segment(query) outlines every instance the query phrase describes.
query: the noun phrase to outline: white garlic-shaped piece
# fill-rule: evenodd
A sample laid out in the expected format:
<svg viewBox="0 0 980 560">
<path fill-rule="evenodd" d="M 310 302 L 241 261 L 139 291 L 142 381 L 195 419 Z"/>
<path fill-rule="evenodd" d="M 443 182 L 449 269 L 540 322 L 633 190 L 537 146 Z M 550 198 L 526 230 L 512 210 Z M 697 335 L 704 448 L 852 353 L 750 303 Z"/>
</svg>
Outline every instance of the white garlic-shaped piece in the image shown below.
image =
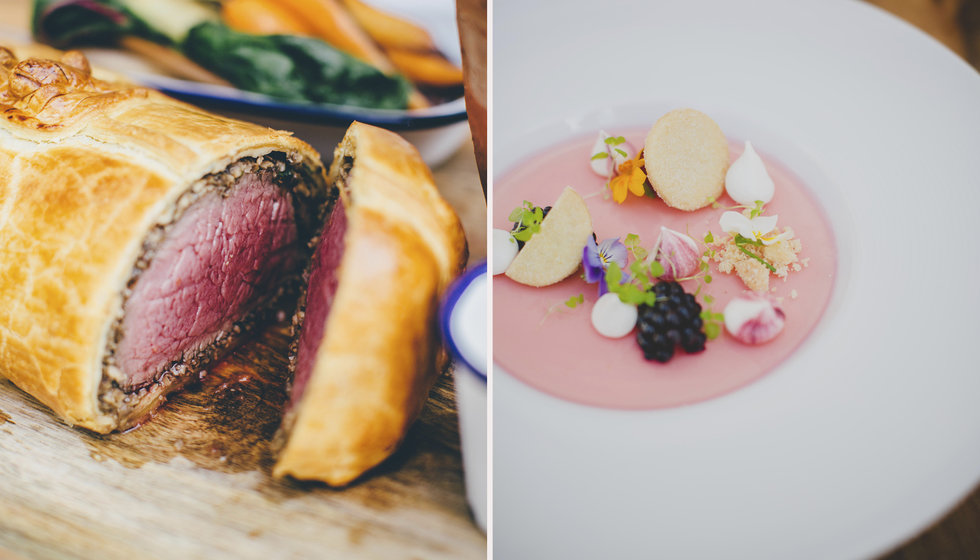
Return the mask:
<svg viewBox="0 0 980 560">
<path fill-rule="evenodd" d="M 664 274 L 659 277 L 666 281 L 673 281 L 692 276 L 697 273 L 702 261 L 696 242 L 688 235 L 662 226 L 660 235 L 649 255 L 663 266 Z"/>
<path fill-rule="evenodd" d="M 493 252 L 492 263 L 492 274 L 495 275 L 504 273 L 516 256 L 518 252 L 518 245 L 510 231 L 494 228 L 492 234 L 492 248 Z"/>
<path fill-rule="evenodd" d="M 602 129 L 598 135 L 597 139 L 593 146 L 590 157 L 600 153 L 608 154 L 604 157 L 591 159 L 590 164 L 593 171 L 600 176 L 605 178 L 613 175 L 616 169 L 624 162 L 633 157 L 633 148 L 628 142 L 624 142 L 617 145 L 613 145 L 606 142 L 611 136 Z M 620 153 L 617 149 L 622 151 L 624 153 Z"/>
<path fill-rule="evenodd" d="M 771 298 L 765 295 L 752 293 L 734 298 L 726 306 L 723 313 L 725 328 L 735 339 L 747 344 L 761 344 L 771 340 L 781 333 L 785 325 L 785 314 L 780 308 L 776 307 Z"/>
<path fill-rule="evenodd" d="M 746 142 L 744 151 L 736 161 L 732 163 L 726 174 L 725 183 L 725 190 L 731 198 L 740 204 L 751 207 L 759 201 L 765 204 L 773 199 L 775 186 L 767 171 L 764 163 L 750 142 Z"/>
<path fill-rule="evenodd" d="M 616 293 L 609 292 L 604 294 L 597 300 L 592 309 L 591 320 L 594 328 L 600 334 L 609 338 L 620 338 L 629 334 L 635 326 L 638 318 L 638 311 L 636 306 L 622 302 Z"/>
</svg>

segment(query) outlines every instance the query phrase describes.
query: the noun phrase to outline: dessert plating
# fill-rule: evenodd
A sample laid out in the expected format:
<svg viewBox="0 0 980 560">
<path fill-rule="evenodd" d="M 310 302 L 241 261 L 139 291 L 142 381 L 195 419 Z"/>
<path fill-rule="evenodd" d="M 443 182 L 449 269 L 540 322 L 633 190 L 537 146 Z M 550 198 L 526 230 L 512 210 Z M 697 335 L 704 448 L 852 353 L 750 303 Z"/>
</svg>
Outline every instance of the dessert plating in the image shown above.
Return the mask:
<svg viewBox="0 0 980 560">
<path fill-rule="evenodd" d="M 503 368 L 531 384 L 572 400 L 631 408 L 692 402 L 739 386 L 764 373 L 796 346 L 817 320 L 829 293 L 834 270 L 833 243 L 825 224 L 794 178 L 749 143 L 725 143 L 725 166 L 715 176 L 723 191 L 709 206 L 694 210 L 673 209 L 653 187 L 647 162 L 656 157 L 646 144 L 643 151 L 621 162 L 611 176 L 603 176 L 594 163 L 613 160 L 611 148 L 631 145 L 640 132 L 614 136 L 605 132 L 553 148 L 501 179 L 496 192 L 505 205 L 496 211 L 505 214 L 517 196 L 533 201 L 528 205 L 549 203 L 555 195 L 536 196 L 547 181 L 572 185 L 582 193 L 593 220 L 595 242 L 585 246 L 581 273 L 549 287 L 530 290 L 502 280 L 495 281 L 495 353 Z M 766 336 L 745 337 L 726 330 L 723 310 L 728 302 L 752 293 L 757 286 L 776 302 L 786 327 L 766 330 Z M 673 301 L 660 286 L 674 278 L 699 306 L 696 321 L 682 325 L 693 313 L 686 308 L 681 318 L 674 309 L 670 321 L 677 328 L 669 340 L 664 330 L 651 346 L 653 326 L 666 322 L 666 312 L 640 327 L 657 303 Z M 748 285 L 739 277 L 720 268 L 718 260 L 736 256 L 764 269 L 766 285 Z M 636 337 L 613 339 L 608 334 L 621 335 L 624 314 L 607 304 L 612 293 L 621 304 L 639 307 Z M 641 366 L 626 353 L 666 359 L 667 342 L 696 352 L 692 355 L 675 352 L 669 364 Z M 729 180 L 738 197 L 752 202 L 741 205 L 725 194 Z M 795 232 L 801 232 L 816 243 L 805 252 Z M 538 349 L 535 355 L 517 351 L 517 342 Z M 590 188 L 596 174 L 603 178 L 606 188 Z M 774 267 L 788 284 L 770 282 Z M 680 393 L 679 375 L 694 376 Z M 818 272 L 802 273 L 812 256 Z M 735 356 L 749 352 L 760 355 L 747 362 Z M 640 337 L 653 351 L 636 350 Z M 577 170 L 578 162 L 587 161 L 588 174 Z M 703 140 L 687 138 L 686 145 L 706 144 Z M 597 388 L 601 379 L 616 385 Z M 560 346 L 570 356 L 555 355 Z M 747 349 L 745 343 L 762 345 Z M 729 243 L 734 253 L 724 251 Z"/>
</svg>

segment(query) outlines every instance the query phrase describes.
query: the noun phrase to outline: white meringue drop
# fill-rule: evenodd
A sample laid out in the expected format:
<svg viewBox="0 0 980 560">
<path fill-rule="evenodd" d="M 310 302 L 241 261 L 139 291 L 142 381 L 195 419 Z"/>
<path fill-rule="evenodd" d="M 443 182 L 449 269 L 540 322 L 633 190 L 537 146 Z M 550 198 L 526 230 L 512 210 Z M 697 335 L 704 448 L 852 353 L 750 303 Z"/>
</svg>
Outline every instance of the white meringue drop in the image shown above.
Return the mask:
<svg viewBox="0 0 980 560">
<path fill-rule="evenodd" d="M 494 275 L 500 274 L 505 272 L 518 253 L 518 246 L 516 241 L 509 231 L 495 228 L 492 233 L 493 260 L 492 273 Z"/>
<path fill-rule="evenodd" d="M 695 241 L 689 235 L 661 226 L 661 234 L 653 251 L 654 257 L 664 268 L 664 274 L 659 277 L 666 281 L 674 281 L 681 278 L 689 277 L 696 274 L 701 264 L 701 254 Z"/>
<path fill-rule="evenodd" d="M 590 160 L 590 164 L 593 171 L 600 176 L 605 178 L 611 176 L 616 168 L 628 159 L 633 158 L 633 151 L 628 142 L 613 146 L 605 143 L 606 140 L 612 136 L 601 130 L 589 156 L 591 157 L 598 153 L 607 153 L 609 157 L 594 159 Z M 617 147 L 628 155 L 624 156 L 616 151 Z"/>
<path fill-rule="evenodd" d="M 757 200 L 766 203 L 772 200 L 775 188 L 774 182 L 769 175 L 761 158 L 754 149 L 751 143 L 747 141 L 743 152 L 740 156 L 728 169 L 725 180 L 725 188 L 729 196 L 738 203 L 747 206 L 754 206 Z"/>
<path fill-rule="evenodd" d="M 724 310 L 724 321 L 726 330 L 736 339 L 747 344 L 761 344 L 774 338 L 783 330 L 785 323 L 785 315 L 782 310 L 776 307 L 768 296 L 757 294 L 735 297 L 726 306 Z"/>
<path fill-rule="evenodd" d="M 635 327 L 638 315 L 637 307 L 633 305 L 622 302 L 617 294 L 609 292 L 603 295 L 597 300 L 592 309 L 591 318 L 593 326 L 599 334 L 609 338 L 620 338 L 629 334 Z"/>
</svg>

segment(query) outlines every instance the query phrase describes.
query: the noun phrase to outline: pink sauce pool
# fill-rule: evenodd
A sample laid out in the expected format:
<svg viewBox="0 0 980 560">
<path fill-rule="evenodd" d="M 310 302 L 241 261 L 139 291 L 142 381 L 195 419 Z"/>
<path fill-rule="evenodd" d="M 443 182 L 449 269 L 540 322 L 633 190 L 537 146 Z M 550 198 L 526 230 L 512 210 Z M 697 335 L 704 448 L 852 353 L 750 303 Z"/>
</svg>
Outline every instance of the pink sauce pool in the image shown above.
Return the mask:
<svg viewBox="0 0 980 560">
<path fill-rule="evenodd" d="M 770 295 L 781 299 L 780 306 L 786 314 L 786 328 L 774 341 L 752 347 L 739 342 L 726 333 L 707 343 L 705 352 L 689 355 L 678 347 L 673 359 L 664 364 L 645 360 L 635 338 L 635 331 L 622 339 L 608 339 L 598 334 L 591 325 L 591 308 L 597 297 L 597 285 L 585 283 L 578 273 L 557 284 L 542 288 L 526 287 L 500 274 L 493 279 L 493 334 L 495 364 L 527 384 L 559 398 L 594 406 L 622 409 L 656 409 L 694 403 L 720 396 L 753 382 L 774 369 L 798 347 L 818 323 L 830 299 L 836 272 L 836 242 L 821 207 L 797 177 L 766 155 L 765 146 L 757 147 L 776 186 L 776 194 L 766 208 L 766 215 L 779 215 L 779 227 L 792 227 L 803 246 L 800 258 L 809 264 L 800 271 L 789 273 L 787 279 L 770 278 Z M 630 197 L 620 206 L 602 194 L 604 180 L 590 170 L 589 159 L 595 136 L 591 134 L 548 149 L 515 167 L 494 184 L 494 228 L 509 229 L 508 213 L 527 199 L 542 207 L 553 203 L 566 185 L 575 188 L 586 200 L 598 240 L 636 233 L 645 249 L 653 247 L 662 225 L 688 234 L 701 244 L 709 229 L 718 241 L 726 237 L 717 223 L 725 208 L 708 208 L 689 213 L 671 209 L 657 199 Z M 704 285 L 697 300 L 704 305 L 704 294 L 715 297 L 712 309 L 720 313 L 731 299 L 747 290 L 739 277 L 720 273 L 711 262 L 712 283 Z M 634 130 L 624 135 L 633 147 L 641 147 L 647 130 Z M 569 310 L 563 302 L 582 293 L 587 303 Z M 731 142 L 730 151 L 732 162 L 742 152 L 742 142 Z M 723 207 L 736 205 L 726 194 L 718 200 Z M 698 289 L 696 279 L 683 283 L 687 291 Z"/>
</svg>

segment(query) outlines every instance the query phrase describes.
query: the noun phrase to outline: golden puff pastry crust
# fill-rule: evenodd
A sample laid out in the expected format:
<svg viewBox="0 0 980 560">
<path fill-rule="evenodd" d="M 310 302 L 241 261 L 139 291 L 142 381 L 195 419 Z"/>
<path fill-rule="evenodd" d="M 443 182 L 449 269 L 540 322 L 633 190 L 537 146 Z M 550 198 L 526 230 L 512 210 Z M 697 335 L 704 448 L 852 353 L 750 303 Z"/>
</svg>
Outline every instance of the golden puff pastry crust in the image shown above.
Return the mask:
<svg viewBox="0 0 980 560">
<path fill-rule="evenodd" d="M 431 174 L 414 147 L 392 132 L 354 122 L 336 150 L 329 175 L 330 184 L 339 184 L 347 221 L 337 289 L 308 384 L 283 424 L 284 440 L 273 475 L 322 480 L 334 486 L 347 484 L 389 456 L 403 439 L 412 421 L 416 418 L 439 371 L 437 355 L 436 313 L 440 296 L 465 265 L 467 247 L 458 218 L 436 190 Z"/>
<path fill-rule="evenodd" d="M 104 433 L 121 427 L 119 413 L 99 401 L 109 329 L 120 312 L 123 293 L 149 229 L 173 215 L 176 200 L 203 176 L 221 171 L 242 158 L 280 152 L 311 171 L 315 189 L 326 190 L 326 177 L 318 154 L 308 145 L 286 133 L 217 116 L 147 89 L 94 77 L 83 55 L 75 52 L 62 53 L 58 59 L 22 57 L 15 50 L 0 47 L 0 374 L 41 401 L 69 423 Z"/>
</svg>

